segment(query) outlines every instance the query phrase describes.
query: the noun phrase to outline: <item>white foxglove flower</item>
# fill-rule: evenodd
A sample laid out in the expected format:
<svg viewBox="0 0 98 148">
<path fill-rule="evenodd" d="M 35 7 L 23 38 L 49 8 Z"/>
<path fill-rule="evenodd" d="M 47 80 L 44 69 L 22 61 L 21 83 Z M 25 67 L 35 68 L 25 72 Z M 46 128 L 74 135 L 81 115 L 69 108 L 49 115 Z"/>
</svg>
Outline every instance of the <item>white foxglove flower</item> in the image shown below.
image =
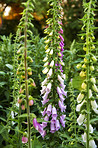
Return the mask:
<svg viewBox="0 0 98 148">
<path fill-rule="evenodd" d="M 85 116 L 86 115 L 80 114 L 78 118 L 77 119 L 78 124 L 81 125 L 83 123 Z"/>
<path fill-rule="evenodd" d="M 51 78 L 52 72 L 52 67 L 47 74 L 48 79 L 50 76 Z"/>
<path fill-rule="evenodd" d="M 98 89 L 96 85 L 94 84 L 92 87 L 95 92 L 98 92 Z"/>
<path fill-rule="evenodd" d="M 97 109 L 98 106 L 95 100 L 93 101 L 91 101 L 91 105 L 93 109 Z"/>
<path fill-rule="evenodd" d="M 43 60 L 43 62 L 46 62 L 48 59 L 47 55 Z"/>
<path fill-rule="evenodd" d="M 48 62 L 47 61 L 44 65 L 44 67 L 47 67 L 48 66 Z"/>
<path fill-rule="evenodd" d="M 54 65 L 54 60 L 52 60 L 50 64 L 50 67 L 53 67 Z"/>
<path fill-rule="evenodd" d="M 49 47 L 45 52 L 45 53 L 49 53 L 50 51 Z"/>
<path fill-rule="evenodd" d="M 51 36 L 53 35 L 53 31 L 48 35 Z"/>
<path fill-rule="evenodd" d="M 41 95 L 45 93 L 46 89 L 46 86 L 43 86 L 41 91 L 40 89 L 41 92 Z"/>
<path fill-rule="evenodd" d="M 90 88 L 89 90 L 89 98 L 93 97 L 92 96 L 92 92 Z"/>
<path fill-rule="evenodd" d="M 64 80 L 60 77 L 62 76 L 58 75 L 58 80 L 62 83 L 64 83 Z"/>
<path fill-rule="evenodd" d="M 95 78 L 90 78 L 90 80 L 94 85 L 96 82 Z"/>
<path fill-rule="evenodd" d="M 49 69 L 46 67 L 45 67 L 43 71 L 42 70 L 43 74 L 46 74 L 47 73 Z"/>
<path fill-rule="evenodd" d="M 86 103 L 85 99 L 82 103 L 77 105 L 76 107 L 76 111 L 79 112 L 81 108 L 84 103 L 85 101 Z"/>
<path fill-rule="evenodd" d="M 89 128 L 90 133 L 93 133 L 93 128 L 91 124 L 90 123 Z"/>
<path fill-rule="evenodd" d="M 47 44 L 51 41 L 49 39 L 44 42 Z"/>
<path fill-rule="evenodd" d="M 52 49 L 49 54 L 50 55 L 54 54 L 53 53 L 53 49 Z"/>
<path fill-rule="evenodd" d="M 90 140 L 89 143 L 90 148 L 97 148 L 97 145 L 96 145 L 94 140 Z"/>
<path fill-rule="evenodd" d="M 51 83 L 48 83 L 46 90 L 48 92 L 50 92 L 51 88 L 52 84 L 51 86 Z"/>
<path fill-rule="evenodd" d="M 82 136 L 83 142 L 86 142 L 87 136 L 85 132 Z"/>
<path fill-rule="evenodd" d="M 47 82 L 47 78 L 45 78 L 45 79 L 41 84 L 42 86 L 46 84 Z"/>
<path fill-rule="evenodd" d="M 92 108 L 95 113 L 98 114 L 98 109 L 96 109 Z"/>
<path fill-rule="evenodd" d="M 77 102 L 80 103 L 84 97 L 84 96 L 85 95 L 80 93 L 77 98 Z"/>
</svg>

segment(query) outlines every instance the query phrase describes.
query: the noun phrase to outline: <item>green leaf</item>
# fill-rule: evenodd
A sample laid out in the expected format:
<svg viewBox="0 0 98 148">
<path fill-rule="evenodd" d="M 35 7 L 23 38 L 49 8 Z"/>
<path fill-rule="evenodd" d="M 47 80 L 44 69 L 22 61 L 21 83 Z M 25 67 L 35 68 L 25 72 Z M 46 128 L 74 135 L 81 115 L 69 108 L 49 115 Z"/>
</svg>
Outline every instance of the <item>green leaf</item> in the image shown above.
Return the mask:
<svg viewBox="0 0 98 148">
<path fill-rule="evenodd" d="M 27 117 L 27 113 L 23 114 L 17 117 L 24 118 L 22 117 Z"/>
<path fill-rule="evenodd" d="M 34 138 L 34 139 L 32 143 L 32 148 L 42 148 L 42 146 L 38 139 L 35 137 Z"/>
<path fill-rule="evenodd" d="M 72 81 L 72 83 L 73 87 L 79 90 L 81 90 L 81 86 L 84 80 L 84 78 L 82 78 L 79 76 L 75 76 Z"/>
<path fill-rule="evenodd" d="M 1 117 L 0 117 L 1 120 L 5 122 L 7 121 L 3 118 Z"/>
<path fill-rule="evenodd" d="M 1 71 L 0 70 L 0 75 L 5 75 L 5 72 Z"/>
<path fill-rule="evenodd" d="M 13 146 L 12 145 L 8 145 L 3 148 L 13 148 Z"/>
<path fill-rule="evenodd" d="M 98 117 L 95 118 L 90 120 L 90 123 L 97 121 L 98 121 Z"/>
<path fill-rule="evenodd" d="M 8 83 L 6 82 L 0 82 L 0 87 L 1 87 L 6 84 Z"/>
<path fill-rule="evenodd" d="M 11 71 L 13 68 L 14 67 L 10 64 L 6 64 L 6 68 L 7 66 Z"/>
</svg>

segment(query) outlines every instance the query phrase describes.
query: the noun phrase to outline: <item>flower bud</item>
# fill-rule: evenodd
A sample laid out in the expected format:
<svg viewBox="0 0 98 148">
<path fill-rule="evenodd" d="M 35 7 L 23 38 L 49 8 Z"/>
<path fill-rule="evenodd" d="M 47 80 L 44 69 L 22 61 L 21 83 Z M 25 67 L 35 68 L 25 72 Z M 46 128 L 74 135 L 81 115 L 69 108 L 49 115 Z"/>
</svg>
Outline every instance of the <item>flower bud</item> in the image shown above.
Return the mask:
<svg viewBox="0 0 98 148">
<path fill-rule="evenodd" d="M 83 82 L 81 86 L 82 89 L 86 89 L 87 86 L 86 83 Z"/>
<path fill-rule="evenodd" d="M 85 73 L 87 72 L 81 71 L 80 73 L 80 77 L 83 77 L 87 75 Z"/>
<path fill-rule="evenodd" d="M 29 106 L 32 106 L 34 102 L 32 101 L 34 100 L 29 100 Z"/>
<path fill-rule="evenodd" d="M 95 92 L 98 92 L 98 89 L 96 85 L 94 84 L 92 87 Z"/>
<path fill-rule="evenodd" d="M 94 85 L 96 82 L 95 78 L 90 78 L 90 80 Z"/>
<path fill-rule="evenodd" d="M 22 103 L 22 99 L 18 99 L 18 103 L 21 104 Z"/>
<path fill-rule="evenodd" d="M 22 105 L 21 108 L 23 110 L 25 110 L 25 105 Z"/>
<path fill-rule="evenodd" d="M 92 59 L 95 63 L 97 60 L 95 56 L 93 56 Z"/>
<path fill-rule="evenodd" d="M 78 69 L 82 68 L 81 67 L 81 64 L 79 64 L 75 67 Z"/>
<path fill-rule="evenodd" d="M 44 42 L 47 44 L 51 41 L 49 39 Z"/>
<path fill-rule="evenodd" d="M 82 68 L 86 68 L 86 65 L 84 64 L 83 63 Z"/>
<path fill-rule="evenodd" d="M 90 66 L 90 70 L 93 71 L 94 71 L 94 66 Z"/>
<path fill-rule="evenodd" d="M 83 47 L 83 50 L 86 51 L 88 49 L 85 47 Z"/>
</svg>

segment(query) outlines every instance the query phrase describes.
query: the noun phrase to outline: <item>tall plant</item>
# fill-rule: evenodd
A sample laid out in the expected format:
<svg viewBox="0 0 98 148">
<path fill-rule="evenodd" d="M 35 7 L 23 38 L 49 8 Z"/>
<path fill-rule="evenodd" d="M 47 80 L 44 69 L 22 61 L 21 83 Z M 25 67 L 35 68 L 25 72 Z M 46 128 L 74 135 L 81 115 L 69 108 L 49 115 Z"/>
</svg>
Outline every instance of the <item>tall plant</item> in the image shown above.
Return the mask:
<svg viewBox="0 0 98 148">
<path fill-rule="evenodd" d="M 83 33 L 81 35 L 81 39 L 84 41 L 83 46 L 84 53 L 85 53 L 83 57 L 84 57 L 84 60 L 80 63 L 77 66 L 78 69 L 81 70 L 80 73 L 80 78 L 81 76 L 84 80 L 84 81 L 81 86 L 81 91 L 78 96 L 77 98 L 77 102 L 78 104 L 76 108 L 77 111 L 81 113 L 80 114 L 77 120 L 77 121 L 80 126 L 82 125 L 86 127 L 85 131 L 84 129 L 84 134 L 82 135 L 83 141 L 84 142 L 86 142 L 86 148 L 95 148 L 97 147 L 93 138 L 93 127 L 91 124 L 91 118 L 93 118 L 92 109 L 94 113 L 98 114 L 98 110 L 97 108 L 98 106 L 95 100 L 96 96 L 96 94 L 98 91 L 96 84 L 96 79 L 95 81 L 94 74 L 95 70 L 94 65 L 97 61 L 96 57 L 94 56 L 95 50 L 95 44 L 94 39 L 95 39 L 94 35 L 94 31 L 95 27 L 94 26 L 94 22 L 95 0 L 91 0 L 88 2 L 84 1 L 83 3 L 84 9 L 84 16 L 81 20 L 83 21 L 83 25 L 82 29 Z"/>
<path fill-rule="evenodd" d="M 17 73 L 18 77 L 17 78 L 19 82 L 20 89 L 18 95 L 19 110 L 19 114 L 21 114 L 21 109 L 23 110 L 27 109 L 27 133 L 28 134 L 24 133 L 22 139 L 22 143 L 27 143 L 28 141 L 28 148 L 31 148 L 31 128 L 30 117 L 31 119 L 30 112 L 30 106 L 34 105 L 33 104 L 33 98 L 30 94 L 31 87 L 35 87 L 35 85 L 34 81 L 31 77 L 32 73 L 32 69 L 29 67 L 30 63 L 34 62 L 33 61 L 32 58 L 28 55 L 29 49 L 28 51 L 28 47 L 32 40 L 32 35 L 33 35 L 32 31 L 33 25 L 31 22 L 31 21 L 33 18 L 32 14 L 34 7 L 34 6 L 31 0 L 26 1 L 28 2 L 23 3 L 25 7 L 25 8 L 22 14 L 22 18 L 21 19 L 18 27 L 16 39 L 16 43 L 18 44 L 18 48 L 17 52 L 18 56 L 18 64 Z M 21 122 L 20 119 L 19 122 Z"/>
<path fill-rule="evenodd" d="M 62 124 L 63 127 L 65 127 L 65 116 L 66 118 L 65 112 L 66 106 L 64 106 L 64 101 L 67 94 L 66 93 L 64 90 L 65 88 L 64 82 L 65 76 L 63 73 L 62 65 L 63 67 L 64 65 L 63 59 L 64 43 L 64 39 L 62 35 L 63 33 L 61 17 L 60 10 L 62 9 L 60 5 L 60 2 L 62 1 L 54 0 L 50 0 L 50 6 L 51 8 L 47 11 L 48 15 L 52 15 L 52 18 L 47 19 L 47 29 L 46 27 L 45 32 L 47 35 L 45 38 L 45 44 L 46 42 L 45 50 L 46 56 L 43 61 L 45 62 L 43 71 L 43 74 L 47 74 L 45 79 L 41 84 L 42 88 L 41 93 L 43 99 L 42 102 L 43 107 L 44 111 L 42 113 L 43 118 L 45 121 L 46 122 L 42 122 L 42 125 L 38 124 L 38 123 L 35 118 L 33 121 L 33 123 L 36 129 L 41 133 L 42 137 L 44 137 L 46 133 L 44 129 L 47 129 L 47 132 L 54 133 L 60 129 Z M 47 121 L 50 121 L 50 129 L 47 122 Z"/>
</svg>

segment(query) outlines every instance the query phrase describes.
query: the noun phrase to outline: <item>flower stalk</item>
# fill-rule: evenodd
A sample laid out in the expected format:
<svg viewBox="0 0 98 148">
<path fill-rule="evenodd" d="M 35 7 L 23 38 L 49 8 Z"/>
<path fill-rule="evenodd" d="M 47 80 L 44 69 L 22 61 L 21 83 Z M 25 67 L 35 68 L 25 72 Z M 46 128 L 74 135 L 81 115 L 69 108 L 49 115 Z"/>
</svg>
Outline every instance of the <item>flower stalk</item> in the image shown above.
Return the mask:
<svg viewBox="0 0 98 148">
<path fill-rule="evenodd" d="M 84 78 L 84 80 L 81 86 L 81 91 L 77 98 L 78 106 L 77 104 L 76 111 L 77 111 L 81 113 L 77 120 L 78 124 L 80 125 L 84 125 L 86 128 L 86 133 L 85 131 L 83 136 L 82 134 L 83 142 L 86 142 L 86 148 L 96 148 L 96 145 L 91 134 L 92 132 L 93 134 L 93 128 L 91 124 L 90 125 L 90 120 L 92 116 L 91 115 L 91 106 L 93 110 L 97 115 L 98 111 L 97 108 L 97 104 L 94 97 L 97 94 L 94 92 L 98 92 L 97 86 L 95 85 L 96 81 L 94 77 L 91 77 L 94 75 L 94 71 L 95 69 L 93 65 L 97 60 L 93 60 L 96 59 L 94 55 L 93 54 L 95 47 L 93 40 L 95 39 L 93 33 L 94 35 L 94 13 L 95 1 L 91 0 L 87 3 L 85 2 L 83 3 L 85 14 L 82 20 L 84 24 L 82 28 L 82 31 L 86 30 L 85 31 L 85 33 L 83 33 L 81 39 L 84 40 L 85 40 L 85 42 L 83 46 L 83 49 L 86 53 L 84 59 L 81 63 L 77 65 L 77 69 L 81 69 L 80 76 L 80 77 Z M 94 106 L 93 108 L 92 102 L 93 100 Z M 84 105 L 86 108 L 87 109 L 83 109 Z M 95 106 L 95 110 L 94 108 Z"/>
</svg>

